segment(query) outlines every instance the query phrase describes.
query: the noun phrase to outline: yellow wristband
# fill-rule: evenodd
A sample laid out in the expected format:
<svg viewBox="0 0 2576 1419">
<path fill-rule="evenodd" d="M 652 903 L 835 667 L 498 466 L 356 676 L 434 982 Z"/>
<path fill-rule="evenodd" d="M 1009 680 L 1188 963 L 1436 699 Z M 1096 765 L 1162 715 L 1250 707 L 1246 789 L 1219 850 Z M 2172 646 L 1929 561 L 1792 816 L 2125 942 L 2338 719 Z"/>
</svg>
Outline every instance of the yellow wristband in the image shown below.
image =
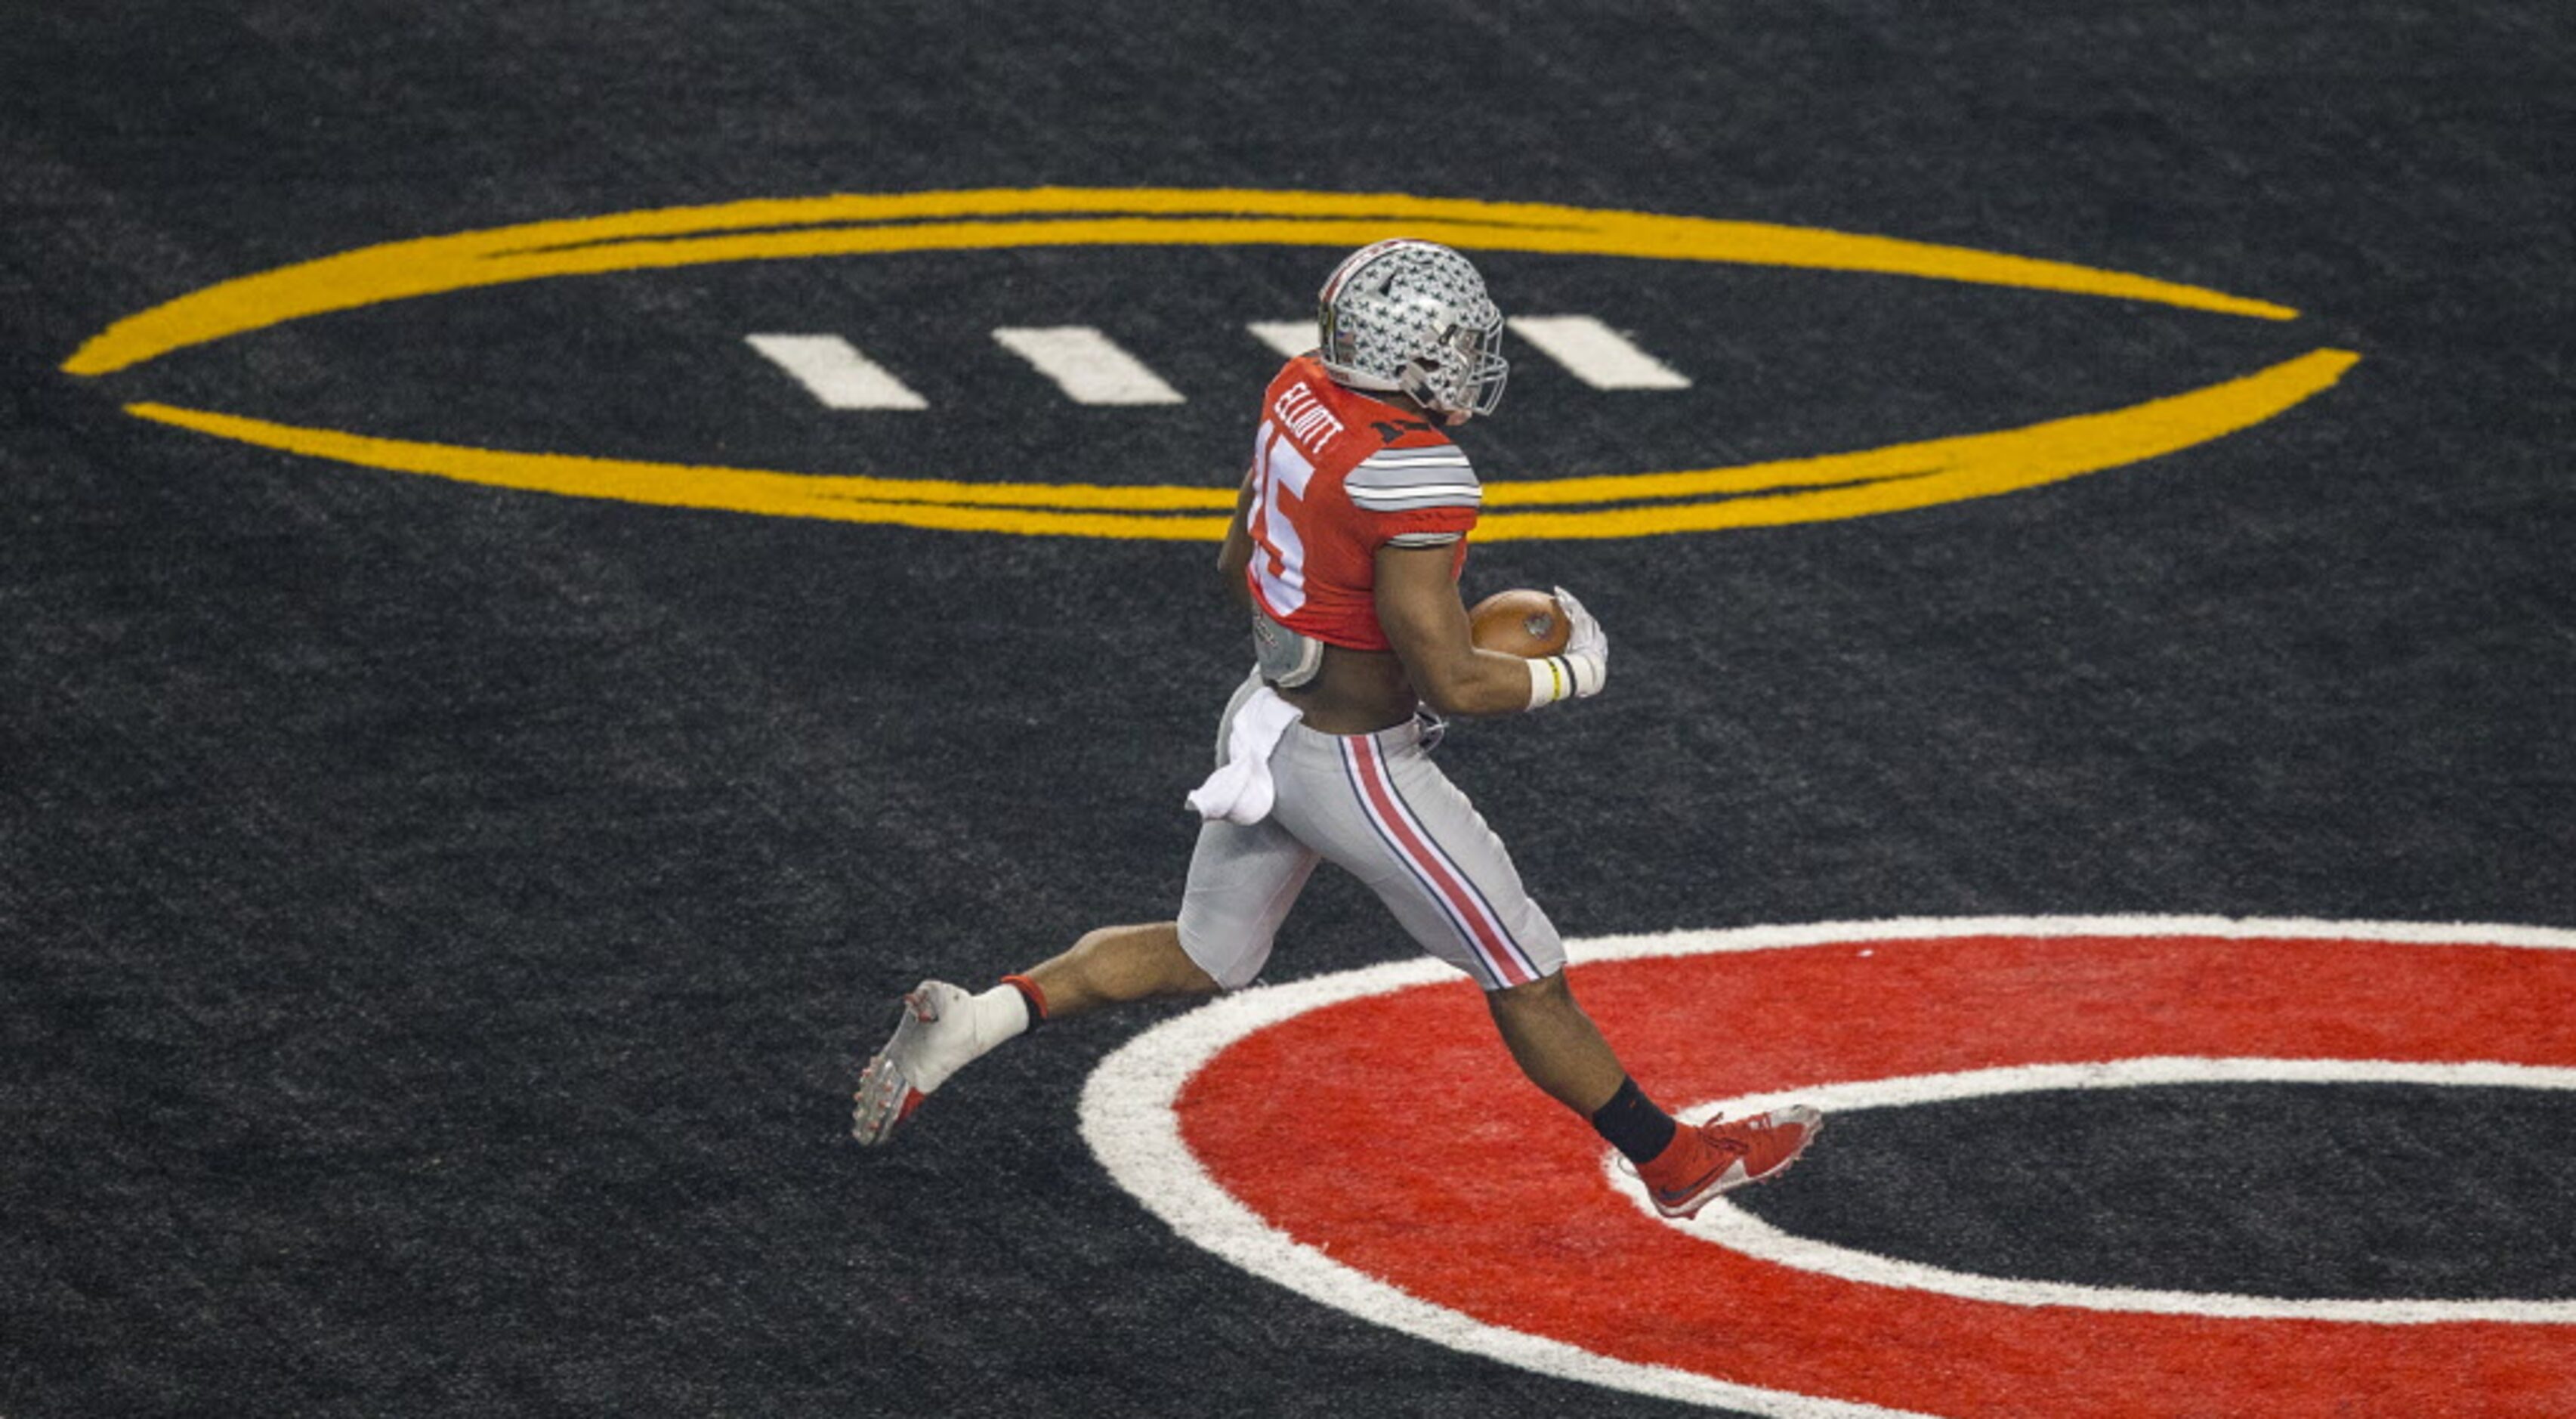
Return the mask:
<svg viewBox="0 0 2576 1419">
<path fill-rule="evenodd" d="M 1560 656 L 1548 656 L 1529 661 L 1532 684 L 1531 700 L 1528 707 L 1533 710 L 1567 698 L 1571 692 L 1570 676 Z"/>
</svg>

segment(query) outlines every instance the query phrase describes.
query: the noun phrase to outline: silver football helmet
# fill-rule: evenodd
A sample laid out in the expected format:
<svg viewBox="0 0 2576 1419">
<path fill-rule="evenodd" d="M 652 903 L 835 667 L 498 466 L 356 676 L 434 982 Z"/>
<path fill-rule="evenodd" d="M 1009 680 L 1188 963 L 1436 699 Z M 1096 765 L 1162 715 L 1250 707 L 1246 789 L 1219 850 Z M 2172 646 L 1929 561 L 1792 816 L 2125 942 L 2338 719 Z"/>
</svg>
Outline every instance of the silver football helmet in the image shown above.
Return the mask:
<svg viewBox="0 0 2576 1419">
<path fill-rule="evenodd" d="M 1326 281 L 1319 295 L 1320 361 L 1335 379 L 1357 389 L 1405 393 L 1453 425 L 1497 408 L 1509 369 L 1499 350 L 1503 319 L 1474 266 L 1454 249 L 1419 239 L 1393 239 L 1367 246 L 1345 259 Z"/>
</svg>

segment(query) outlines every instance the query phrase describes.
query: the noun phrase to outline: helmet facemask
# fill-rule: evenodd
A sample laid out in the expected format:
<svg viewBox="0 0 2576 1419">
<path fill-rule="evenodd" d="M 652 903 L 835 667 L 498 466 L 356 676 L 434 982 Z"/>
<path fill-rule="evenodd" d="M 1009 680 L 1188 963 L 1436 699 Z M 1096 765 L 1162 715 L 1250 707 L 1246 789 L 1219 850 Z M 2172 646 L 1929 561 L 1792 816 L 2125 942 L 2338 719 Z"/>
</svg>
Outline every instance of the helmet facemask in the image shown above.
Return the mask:
<svg viewBox="0 0 2576 1419">
<path fill-rule="evenodd" d="M 1413 360 L 1398 378 L 1404 392 L 1455 425 L 1477 415 L 1490 415 L 1499 404 L 1508 374 L 1508 363 L 1500 353 L 1502 322 L 1498 312 L 1488 326 L 1453 325 L 1436 340 L 1432 351 Z"/>
</svg>

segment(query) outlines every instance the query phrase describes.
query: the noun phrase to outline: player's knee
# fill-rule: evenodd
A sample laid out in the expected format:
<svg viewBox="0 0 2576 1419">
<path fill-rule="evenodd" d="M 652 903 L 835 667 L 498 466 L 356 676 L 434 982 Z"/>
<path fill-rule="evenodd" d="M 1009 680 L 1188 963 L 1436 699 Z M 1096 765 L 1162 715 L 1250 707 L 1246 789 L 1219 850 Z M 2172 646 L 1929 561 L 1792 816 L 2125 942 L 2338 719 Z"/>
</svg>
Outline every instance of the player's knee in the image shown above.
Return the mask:
<svg viewBox="0 0 2576 1419">
<path fill-rule="evenodd" d="M 1555 1011 L 1572 1006 L 1572 995 L 1564 970 L 1558 969 L 1534 980 L 1487 991 L 1488 1008 L 1497 1015 Z"/>
<path fill-rule="evenodd" d="M 1186 909 L 1175 930 L 1174 951 L 1193 994 L 1228 993 L 1247 987 L 1257 979 L 1270 954 L 1272 940 L 1230 923 L 1209 924 L 1195 919 Z"/>
</svg>

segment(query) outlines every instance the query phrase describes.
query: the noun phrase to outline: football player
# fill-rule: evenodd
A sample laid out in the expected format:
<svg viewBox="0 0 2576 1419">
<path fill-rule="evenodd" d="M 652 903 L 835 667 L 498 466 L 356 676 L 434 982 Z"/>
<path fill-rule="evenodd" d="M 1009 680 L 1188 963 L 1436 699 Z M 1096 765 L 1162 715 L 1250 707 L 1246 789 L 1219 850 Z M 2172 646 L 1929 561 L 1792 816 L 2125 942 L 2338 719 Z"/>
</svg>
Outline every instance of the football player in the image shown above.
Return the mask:
<svg viewBox="0 0 2576 1419">
<path fill-rule="evenodd" d="M 881 1145 L 959 1068 L 1038 1024 L 1127 1002 L 1238 990 L 1259 976 L 1282 921 L 1319 862 L 1333 862 L 1370 886 L 1419 945 L 1477 981 L 1510 1054 L 1536 1086 L 1583 1117 L 1634 1165 L 1660 1213 L 1689 1217 L 1724 1190 L 1777 1175 L 1800 1155 L 1822 1124 L 1804 1105 L 1685 1128 L 1639 1089 L 1569 989 L 1559 933 L 1527 891 L 1505 847 L 1431 758 L 1442 715 L 1498 716 L 1598 694 L 1608 675 L 1608 641 L 1596 620 L 1571 593 L 1556 593 L 1573 630 L 1562 654 L 1532 660 L 1475 647 L 1458 581 L 1482 499 L 1478 476 L 1447 431 L 1496 409 L 1509 368 L 1499 349 L 1503 318 L 1471 262 L 1447 246 L 1401 238 L 1363 247 L 1338 264 L 1319 293 L 1319 347 L 1290 360 L 1265 390 L 1254 453 L 1217 563 L 1251 618 L 1256 664 L 1221 717 L 1218 769 L 1189 800 L 1204 818 L 1177 920 L 1093 930 L 1065 952 L 979 993 L 931 980 L 911 992 L 892 1038 L 865 1066 L 856 1096 L 854 1137 Z"/>
</svg>

